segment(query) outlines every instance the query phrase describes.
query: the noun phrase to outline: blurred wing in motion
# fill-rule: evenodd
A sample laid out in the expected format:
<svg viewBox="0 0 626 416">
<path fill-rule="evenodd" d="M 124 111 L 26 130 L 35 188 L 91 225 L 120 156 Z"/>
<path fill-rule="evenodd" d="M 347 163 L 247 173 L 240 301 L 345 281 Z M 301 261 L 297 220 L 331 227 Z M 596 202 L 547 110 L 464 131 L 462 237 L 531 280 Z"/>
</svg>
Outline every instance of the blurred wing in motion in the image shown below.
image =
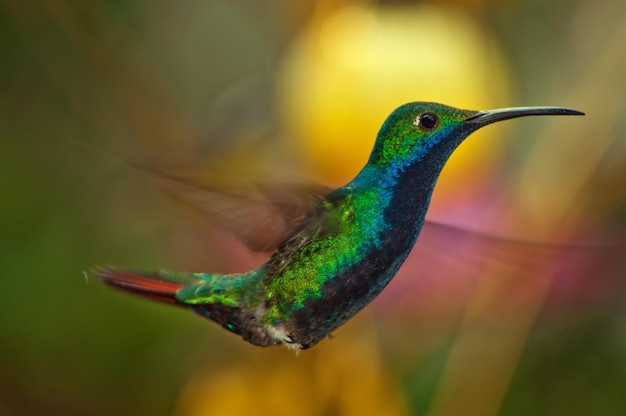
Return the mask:
<svg viewBox="0 0 626 416">
<path fill-rule="evenodd" d="M 257 252 L 270 252 L 276 249 L 306 217 L 307 215 L 332 189 L 323 185 L 309 183 L 281 182 L 274 183 L 248 180 L 230 180 L 226 181 L 206 176 L 200 177 L 187 177 L 160 173 L 146 169 L 142 169 L 175 197 L 188 203 L 197 208 L 213 222 L 224 227 L 232 232 L 250 249 Z"/>
<path fill-rule="evenodd" d="M 612 286 L 611 279 L 617 277 L 615 273 L 624 262 L 622 252 L 624 245 L 615 243 L 553 242 L 529 241 L 477 232 L 433 222 L 426 222 L 413 250 L 395 278 L 375 302 L 384 309 L 396 312 L 407 312 L 406 316 L 412 316 L 415 312 L 430 313 L 437 310 L 445 314 L 464 306 L 479 287 L 491 286 L 494 296 L 500 296 L 500 302 L 512 304 L 523 301 L 540 287 L 549 286 L 549 297 L 563 303 L 596 301 L 606 295 L 606 289 Z"/>
<path fill-rule="evenodd" d="M 465 303 L 475 287 L 490 278 L 492 284 L 507 287 L 502 302 L 513 301 L 527 295 L 538 285 L 551 285 L 552 295 L 568 300 L 595 299 L 606 286 L 611 284 L 606 278 L 590 276 L 609 276 L 621 258 L 615 244 L 594 243 L 530 241 L 480 232 L 430 221 L 426 221 L 414 248 L 396 277 L 374 303 L 390 311 L 426 308 L 455 308 Z M 272 252 L 287 238 L 308 214 L 332 189 L 326 186 L 302 182 L 274 182 L 260 178 L 255 181 L 248 179 L 223 181 L 222 176 L 188 176 L 164 174 L 146 169 L 142 169 L 175 197 L 196 207 L 212 221 L 234 233 L 249 249 L 259 252 Z"/>
</svg>

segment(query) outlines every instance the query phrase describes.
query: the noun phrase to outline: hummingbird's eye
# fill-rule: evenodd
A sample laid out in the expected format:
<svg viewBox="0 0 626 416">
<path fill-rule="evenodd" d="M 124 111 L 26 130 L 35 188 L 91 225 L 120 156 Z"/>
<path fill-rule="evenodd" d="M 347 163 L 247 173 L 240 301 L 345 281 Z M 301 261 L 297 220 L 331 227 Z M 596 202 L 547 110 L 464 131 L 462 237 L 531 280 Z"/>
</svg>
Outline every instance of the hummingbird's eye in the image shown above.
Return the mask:
<svg viewBox="0 0 626 416">
<path fill-rule="evenodd" d="M 424 131 L 430 131 L 437 127 L 438 123 L 438 118 L 436 114 L 432 112 L 424 112 L 419 115 L 415 120 L 414 124 Z"/>
</svg>

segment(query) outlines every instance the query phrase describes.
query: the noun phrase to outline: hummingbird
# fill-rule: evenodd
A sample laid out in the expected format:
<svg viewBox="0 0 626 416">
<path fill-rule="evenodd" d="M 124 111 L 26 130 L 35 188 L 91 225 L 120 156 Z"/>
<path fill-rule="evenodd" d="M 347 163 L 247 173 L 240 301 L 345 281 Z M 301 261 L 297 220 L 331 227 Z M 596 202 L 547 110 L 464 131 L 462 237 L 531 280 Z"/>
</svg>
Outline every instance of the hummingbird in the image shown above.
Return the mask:
<svg viewBox="0 0 626 416">
<path fill-rule="evenodd" d="M 257 346 L 283 345 L 298 351 L 314 346 L 370 303 L 392 279 L 412 249 L 423 227 L 433 191 L 441 171 L 454 150 L 473 132 L 489 124 L 519 117 L 538 115 L 585 115 L 580 111 L 559 107 L 520 107 L 481 111 L 463 110 L 440 104 L 427 102 L 412 102 L 398 107 L 387 117 L 378 133 L 369 160 L 356 177 L 344 186 L 333 190 L 321 187 L 309 187 L 302 198 L 273 197 L 275 189 L 263 190 L 274 203 L 273 218 L 266 219 L 255 216 L 254 210 L 243 212 L 224 212 L 223 216 L 246 216 L 232 221 L 254 222 L 271 221 L 273 231 L 256 238 L 243 231 L 237 234 L 248 246 L 256 250 L 272 252 L 267 261 L 258 268 L 246 273 L 229 274 L 167 271 L 143 272 L 107 266 L 94 269 L 92 273 L 107 284 L 130 293 L 190 309 Z M 282 192 L 295 194 L 296 189 Z"/>
</svg>

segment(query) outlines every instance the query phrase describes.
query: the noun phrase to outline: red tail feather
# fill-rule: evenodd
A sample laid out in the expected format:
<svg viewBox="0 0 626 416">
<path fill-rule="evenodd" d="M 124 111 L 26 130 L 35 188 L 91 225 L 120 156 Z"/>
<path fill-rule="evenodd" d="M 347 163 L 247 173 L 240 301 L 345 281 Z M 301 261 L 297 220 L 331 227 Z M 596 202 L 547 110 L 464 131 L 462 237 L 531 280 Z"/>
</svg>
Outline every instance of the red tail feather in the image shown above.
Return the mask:
<svg viewBox="0 0 626 416">
<path fill-rule="evenodd" d="M 156 273 L 147 273 L 124 270 L 113 268 L 105 267 L 96 269 L 92 273 L 101 279 L 105 283 L 121 290 L 170 304 L 179 304 L 175 297 L 176 293 L 184 284 L 165 280 Z"/>
</svg>

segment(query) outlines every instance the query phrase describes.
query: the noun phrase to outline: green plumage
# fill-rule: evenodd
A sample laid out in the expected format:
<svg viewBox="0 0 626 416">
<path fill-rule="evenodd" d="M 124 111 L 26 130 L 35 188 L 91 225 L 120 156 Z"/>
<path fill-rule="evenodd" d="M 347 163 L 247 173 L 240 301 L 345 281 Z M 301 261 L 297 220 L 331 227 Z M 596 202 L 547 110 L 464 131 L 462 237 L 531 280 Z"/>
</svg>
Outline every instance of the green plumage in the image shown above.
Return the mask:
<svg viewBox="0 0 626 416">
<path fill-rule="evenodd" d="M 265 266 L 265 273 L 273 277 L 269 285 L 268 296 L 274 301 L 262 319 L 265 323 L 274 324 L 280 321 L 289 322 L 293 311 L 303 308 L 307 300 L 320 298 L 322 294 L 321 289 L 325 283 L 362 259 L 369 248 L 376 245 L 380 231 L 384 228 L 379 213 L 384 211 L 386 204 L 383 195 L 368 188 L 357 189 L 346 187 L 332 194 L 316 208 L 306 222 L 306 226 L 295 233 L 293 237 L 286 241 Z"/>
</svg>

